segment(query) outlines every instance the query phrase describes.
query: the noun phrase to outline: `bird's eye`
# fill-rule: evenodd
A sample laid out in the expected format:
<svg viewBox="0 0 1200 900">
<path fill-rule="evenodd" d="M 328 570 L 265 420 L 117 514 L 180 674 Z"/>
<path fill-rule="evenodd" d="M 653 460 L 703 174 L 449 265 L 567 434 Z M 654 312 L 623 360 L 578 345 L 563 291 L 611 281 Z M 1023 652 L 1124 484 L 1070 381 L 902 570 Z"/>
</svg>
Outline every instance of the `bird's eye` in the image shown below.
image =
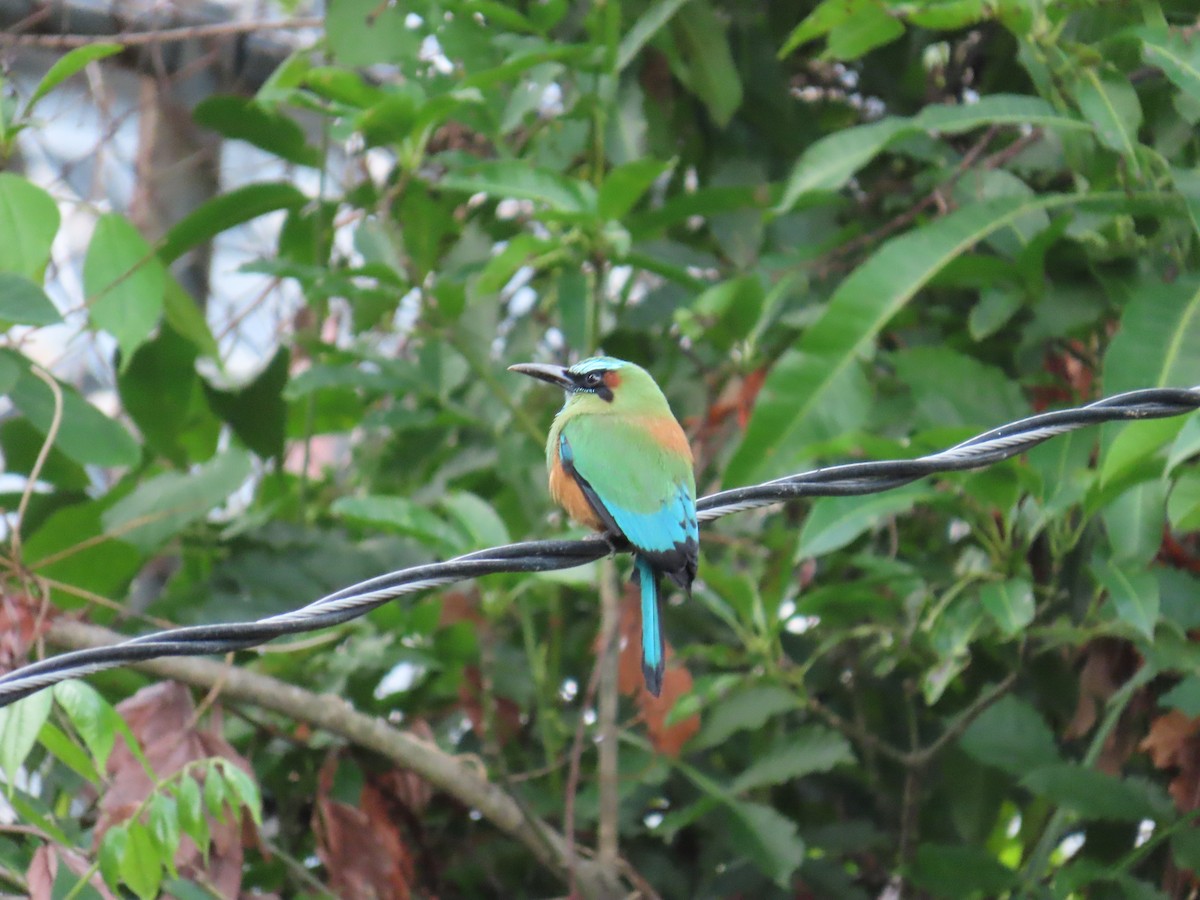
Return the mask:
<svg viewBox="0 0 1200 900">
<path fill-rule="evenodd" d="M 603 385 L 604 377 L 602 372 L 591 372 L 586 376 L 585 381 L 586 386 L 594 388 Z"/>
</svg>

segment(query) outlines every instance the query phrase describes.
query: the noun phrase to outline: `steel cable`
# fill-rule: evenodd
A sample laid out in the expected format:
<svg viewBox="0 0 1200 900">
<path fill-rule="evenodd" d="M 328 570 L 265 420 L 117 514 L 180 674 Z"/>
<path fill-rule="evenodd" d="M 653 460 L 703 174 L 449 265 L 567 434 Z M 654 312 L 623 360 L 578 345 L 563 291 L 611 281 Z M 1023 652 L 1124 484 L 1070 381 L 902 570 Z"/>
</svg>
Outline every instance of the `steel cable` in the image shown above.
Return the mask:
<svg viewBox="0 0 1200 900">
<path fill-rule="evenodd" d="M 570 568 L 594 561 L 615 550 L 629 549 L 600 536 L 582 539 L 523 542 L 478 551 L 445 561 L 399 570 L 347 587 L 293 611 L 250 622 L 181 627 L 142 635 L 111 646 L 69 652 L 24 666 L 0 677 L 0 707 L 63 680 L 158 657 L 220 654 L 257 646 L 278 637 L 328 627 L 356 618 L 397 597 L 488 574 L 536 572 Z M 976 469 L 1007 459 L 1052 437 L 1087 426 L 1108 422 L 1176 416 L 1200 408 L 1200 389 L 1148 389 L 1128 392 L 1077 408 L 1040 414 L 996 428 L 942 451 L 914 459 L 851 463 L 822 468 L 703 497 L 697 502 L 698 518 L 704 523 L 731 514 L 805 497 L 862 495 L 892 489 L 935 474 Z"/>
</svg>

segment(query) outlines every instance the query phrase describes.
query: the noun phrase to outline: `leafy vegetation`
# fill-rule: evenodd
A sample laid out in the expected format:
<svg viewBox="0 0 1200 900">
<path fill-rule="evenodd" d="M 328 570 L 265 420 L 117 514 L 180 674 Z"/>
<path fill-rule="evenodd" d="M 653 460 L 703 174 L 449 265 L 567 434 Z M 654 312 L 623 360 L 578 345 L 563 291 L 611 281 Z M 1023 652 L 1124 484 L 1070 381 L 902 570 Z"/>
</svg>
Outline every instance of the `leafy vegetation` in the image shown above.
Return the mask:
<svg viewBox="0 0 1200 900">
<path fill-rule="evenodd" d="M 294 54 L 253 98 L 209 97 L 194 110 L 203 126 L 325 176 L 315 197 L 288 183 L 258 182 L 215 197 L 152 244 L 120 212 L 99 216 L 82 269 L 87 327 L 111 335 L 120 415 L 111 418 L 25 355 L 26 336 L 61 319 L 43 284 L 60 213 L 47 191 L 17 174 L 0 172 L 0 318 L 10 324 L 0 380 L 14 412 L 0 427 L 5 467 L 40 486 L 11 496 L 1 652 L 9 668 L 51 644 L 78 646 L 59 614 L 133 632 L 143 628 L 128 598 L 161 580 L 144 615 L 177 623 L 237 622 L 283 611 L 376 573 L 526 537 L 571 533 L 546 497 L 541 447 L 557 398 L 503 371 L 510 362 L 607 352 L 648 365 L 693 438 L 701 491 L 742 485 L 833 461 L 914 456 L 1033 412 L 1139 387 L 1200 385 L 1200 36 L 1193 3 L 1043 4 L 1023 0 L 615 1 L 332 3 L 321 47 Z M 593 682 L 601 594 L 613 608 L 625 559 L 550 575 L 502 576 L 388 605 L 331 631 L 234 657 L 231 670 L 155 670 L 208 688 L 198 706 L 180 685 L 124 669 L 61 685 L 0 712 L 0 766 L 19 831 L 0 844 L 0 879 L 30 893 L 205 896 L 257 889 L 292 896 L 540 896 L 611 883 L 587 877 L 592 847 L 610 864 L 614 827 L 630 884 L 669 897 L 783 896 L 1078 897 L 1189 897 L 1200 865 L 1200 647 L 1200 419 L 1194 416 L 1077 431 L 1007 463 L 870 497 L 832 498 L 723 519 L 705 531 L 695 596 L 664 613 L 673 648 L 661 703 L 638 692 L 635 642 L 624 642 L 617 680 Z M 243 385 L 223 377 L 223 347 L 169 269 L 184 252 L 269 211 L 283 215 L 276 252 L 247 268 L 300 286 L 307 305 L 272 357 Z M 480 764 L 456 781 L 389 756 L 379 731 L 353 730 L 336 696 L 410 734 L 407 761 L 428 745 Z M 99 45 L 67 53 L 30 98 L 0 101 L 3 158 L 43 95 L 116 47 Z M 586 740 L 616 683 L 623 692 L 615 779 Z M 527 823 L 571 835 L 588 853 L 563 866 L 557 838 L 520 840 Z M 467 774 L 500 793 L 464 793 Z M 619 632 L 636 633 L 627 603 Z"/>
</svg>

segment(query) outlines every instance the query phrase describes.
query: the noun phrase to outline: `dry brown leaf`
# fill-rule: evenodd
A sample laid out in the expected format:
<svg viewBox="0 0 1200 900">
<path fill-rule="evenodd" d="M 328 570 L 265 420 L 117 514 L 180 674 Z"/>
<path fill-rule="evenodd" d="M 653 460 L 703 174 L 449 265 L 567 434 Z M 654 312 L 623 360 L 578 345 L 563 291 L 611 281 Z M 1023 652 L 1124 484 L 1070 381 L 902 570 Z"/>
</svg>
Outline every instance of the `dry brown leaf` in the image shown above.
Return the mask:
<svg viewBox="0 0 1200 900">
<path fill-rule="evenodd" d="M 254 774 L 250 766 L 222 736 L 214 719 L 206 730 L 195 724 L 195 709 L 189 689 L 177 682 L 162 682 L 143 689 L 115 707 L 138 741 L 150 766 L 160 780 L 176 773 L 192 761 L 214 757 L 227 758 L 253 778 Z M 175 857 L 176 866 L 184 878 L 204 880 L 223 896 L 236 896 L 241 886 L 243 857 L 242 822 L 227 815 L 224 821 L 210 820 L 211 843 L 207 860 L 191 840 L 185 836 Z M 96 847 L 108 828 L 129 818 L 154 788 L 150 777 L 122 741 L 117 741 L 108 763 L 109 784 L 99 803 L 100 812 L 95 831 Z"/>
<path fill-rule="evenodd" d="M 645 689 L 641 666 L 641 637 L 640 589 L 636 585 L 628 584 L 622 601 L 619 632 L 618 689 L 624 694 L 635 697 L 651 743 L 659 753 L 677 757 L 686 743 L 700 728 L 700 715 L 694 714 L 669 725 L 666 721 L 680 698 L 690 692 L 693 686 L 693 679 L 688 670 L 678 662 L 670 642 L 664 642 L 665 670 L 661 694 L 657 698 Z"/>
<path fill-rule="evenodd" d="M 1084 661 L 1079 674 L 1079 694 L 1075 713 L 1064 730 L 1064 738 L 1071 740 L 1083 737 L 1092 731 L 1100 713 L 1114 693 L 1133 676 L 1143 662 L 1131 642 L 1110 638 L 1100 638 L 1089 643 L 1081 652 Z M 1140 691 L 1128 705 L 1118 724 L 1107 737 L 1096 765 L 1102 772 L 1117 775 L 1134 750 L 1141 735 L 1140 726 L 1150 701 L 1146 691 Z"/>
<path fill-rule="evenodd" d="M 408 900 L 415 873 L 413 858 L 395 820 L 389 813 L 387 798 L 368 780 L 360 797 L 360 809 L 329 796 L 338 759 L 332 755 L 322 767 L 313 817 L 313 826 L 317 844 L 317 854 L 325 866 L 332 891 L 342 900 Z"/>
<path fill-rule="evenodd" d="M 7 673 L 27 662 L 29 646 L 50 626 L 50 616 L 39 617 L 31 599 L 26 595 L 3 593 L 0 597 L 0 674 Z"/>
<path fill-rule="evenodd" d="M 1169 791 L 1177 806 L 1184 813 L 1200 808 L 1200 718 L 1190 718 L 1178 710 L 1171 710 L 1153 721 L 1147 734 L 1138 747 L 1148 753 L 1154 765 L 1161 769 L 1179 769 L 1178 773 L 1169 786 Z"/>
</svg>

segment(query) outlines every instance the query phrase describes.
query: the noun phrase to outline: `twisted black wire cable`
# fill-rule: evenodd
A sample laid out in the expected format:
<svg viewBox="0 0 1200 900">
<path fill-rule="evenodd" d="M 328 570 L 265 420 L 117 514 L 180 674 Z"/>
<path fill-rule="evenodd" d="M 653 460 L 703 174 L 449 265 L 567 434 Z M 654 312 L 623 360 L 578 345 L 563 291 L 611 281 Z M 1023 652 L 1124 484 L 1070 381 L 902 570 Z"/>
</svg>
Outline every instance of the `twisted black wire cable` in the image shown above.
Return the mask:
<svg viewBox="0 0 1200 900">
<path fill-rule="evenodd" d="M 0 707 L 61 681 L 129 663 L 162 657 L 219 654 L 249 648 L 282 636 L 331 626 L 356 618 L 397 597 L 488 574 L 535 572 L 569 568 L 592 562 L 620 547 L 599 536 L 576 540 L 550 540 L 517 543 L 470 553 L 450 560 L 398 570 L 340 590 L 296 610 L 252 622 L 181 627 L 139 636 L 111 646 L 69 652 L 34 663 L 0 676 Z M 934 474 L 980 468 L 1007 459 L 1052 437 L 1087 426 L 1105 422 L 1177 416 L 1200 408 L 1200 389 L 1150 389 L 1127 392 L 1077 408 L 1040 414 L 996 428 L 942 451 L 915 459 L 848 463 L 788 476 L 757 485 L 724 491 L 701 498 L 697 503 L 698 519 L 704 523 L 726 515 L 804 497 L 861 495 L 889 490 Z"/>
</svg>

